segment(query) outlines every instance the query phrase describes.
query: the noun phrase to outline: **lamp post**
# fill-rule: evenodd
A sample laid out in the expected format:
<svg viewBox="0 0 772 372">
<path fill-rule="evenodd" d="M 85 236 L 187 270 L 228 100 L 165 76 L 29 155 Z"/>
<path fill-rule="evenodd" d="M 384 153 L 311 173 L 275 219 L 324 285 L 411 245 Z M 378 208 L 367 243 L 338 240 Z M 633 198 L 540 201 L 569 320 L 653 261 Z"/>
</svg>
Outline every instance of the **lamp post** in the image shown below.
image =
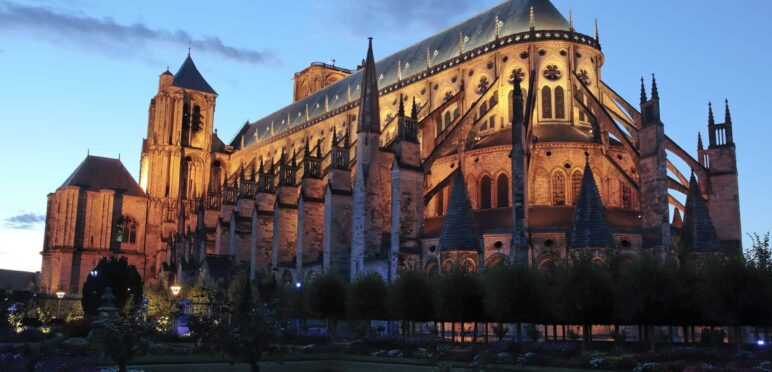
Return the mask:
<svg viewBox="0 0 772 372">
<path fill-rule="evenodd" d="M 60 290 L 56 292 L 56 295 L 58 299 L 57 310 L 57 316 L 56 314 L 57 320 L 60 316 L 60 309 L 62 300 L 65 296 L 65 292 L 62 290 Z"/>
<path fill-rule="evenodd" d="M 174 284 L 169 287 L 174 297 L 172 301 L 172 326 L 176 335 L 177 332 L 177 316 L 176 312 L 178 311 L 176 296 L 181 292 L 181 287 L 175 280 Z"/>
<path fill-rule="evenodd" d="M 170 289 L 173 295 L 176 296 L 180 293 L 181 289 L 181 286 L 175 283 L 175 284 L 170 287 Z"/>
</svg>

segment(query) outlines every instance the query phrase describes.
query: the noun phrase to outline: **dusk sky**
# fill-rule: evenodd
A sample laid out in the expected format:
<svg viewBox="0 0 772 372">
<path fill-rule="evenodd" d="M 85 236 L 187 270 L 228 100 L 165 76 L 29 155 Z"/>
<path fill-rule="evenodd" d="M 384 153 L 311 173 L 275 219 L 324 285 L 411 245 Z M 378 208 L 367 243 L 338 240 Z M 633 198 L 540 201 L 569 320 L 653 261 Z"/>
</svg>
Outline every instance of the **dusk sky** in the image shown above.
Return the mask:
<svg viewBox="0 0 772 372">
<path fill-rule="evenodd" d="M 265 1 L 108 1 L 76 0 L 20 2 L 0 0 L 0 124 L 3 130 L 0 145 L 0 268 L 40 271 L 46 196 L 60 186 L 88 153 L 119 158 L 137 179 L 142 139 L 146 133 L 148 106 L 157 89 L 159 75 L 168 67 L 175 73 L 191 46 L 191 56 L 210 85 L 218 92 L 215 125 L 221 138 L 229 142 L 246 120 L 255 121 L 292 101 L 292 75 L 316 60 L 353 68 L 365 55 L 368 36 L 373 36 L 377 60 L 495 5 L 498 0 L 317 0 Z M 719 121 L 723 121 L 723 98 L 730 99 L 737 147 L 743 234 L 770 230 L 772 176 L 767 167 L 772 149 L 770 73 L 764 71 L 772 58 L 767 27 L 772 9 L 772 0 L 721 1 L 717 0 L 552 0 L 567 18 L 572 6 L 577 30 L 592 35 L 595 16 L 600 22 L 600 41 L 606 58 L 602 79 L 630 102 L 637 105 L 640 77 L 656 72 L 666 132 L 695 157 L 697 132 L 706 133 L 708 101 L 713 101 Z"/>
</svg>

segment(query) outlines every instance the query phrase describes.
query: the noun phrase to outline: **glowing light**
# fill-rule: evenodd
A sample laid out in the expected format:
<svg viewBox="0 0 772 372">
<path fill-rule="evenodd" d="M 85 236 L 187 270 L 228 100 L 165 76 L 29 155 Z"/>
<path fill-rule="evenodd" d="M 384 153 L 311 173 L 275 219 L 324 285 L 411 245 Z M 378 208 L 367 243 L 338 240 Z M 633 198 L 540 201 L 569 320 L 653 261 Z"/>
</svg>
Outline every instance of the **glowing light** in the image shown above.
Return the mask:
<svg viewBox="0 0 772 372">
<path fill-rule="evenodd" d="M 765 346 L 765 341 L 763 340 L 758 340 L 757 343 L 758 346 Z"/>
<path fill-rule="evenodd" d="M 301 284 L 300 282 L 296 282 L 295 285 L 296 288 L 301 288 Z"/>
<path fill-rule="evenodd" d="M 65 292 L 60 290 L 60 291 L 55 292 L 58 299 L 63 299 L 65 295 Z"/>
<path fill-rule="evenodd" d="M 170 287 L 173 295 L 176 296 L 180 293 L 181 289 L 181 286 L 177 284 L 175 284 Z"/>
<path fill-rule="evenodd" d="M 90 273 L 90 275 L 94 277 L 98 276 L 98 271 L 96 270 L 92 270 Z"/>
</svg>

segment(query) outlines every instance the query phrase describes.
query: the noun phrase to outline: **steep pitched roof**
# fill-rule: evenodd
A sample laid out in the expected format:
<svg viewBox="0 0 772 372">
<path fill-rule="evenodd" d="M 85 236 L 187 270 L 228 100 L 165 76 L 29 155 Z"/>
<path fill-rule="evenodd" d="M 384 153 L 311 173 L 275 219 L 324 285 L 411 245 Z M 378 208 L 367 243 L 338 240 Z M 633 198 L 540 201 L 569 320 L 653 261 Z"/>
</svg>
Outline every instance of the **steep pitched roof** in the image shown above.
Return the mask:
<svg viewBox="0 0 772 372">
<path fill-rule="evenodd" d="M 175 75 L 172 85 L 182 88 L 213 94 L 217 94 L 213 89 L 206 81 L 196 67 L 190 55 L 189 54 Z"/>
<path fill-rule="evenodd" d="M 573 222 L 569 234 L 569 242 L 568 247 L 572 249 L 589 248 L 614 248 L 616 245 L 613 239 L 605 207 L 602 201 L 596 184 L 593 175 L 592 170 L 587 160 L 584 171 L 580 192 L 576 206 Z"/>
<path fill-rule="evenodd" d="M 497 32 L 495 22 L 497 16 L 501 23 L 497 34 L 501 37 L 529 31 L 529 20 L 530 6 L 534 8 L 535 29 L 540 30 L 554 30 L 569 31 L 569 23 L 549 0 L 508 0 L 477 15 L 376 62 L 376 69 L 378 73 L 378 84 L 383 88 L 398 82 L 398 66 L 401 62 L 402 77 L 407 77 L 423 71 L 427 65 L 427 51 L 430 52 L 428 59 L 433 67 L 460 56 L 460 35 L 464 35 L 464 50 L 469 51 L 496 40 Z M 360 94 L 363 70 L 359 70 L 351 75 L 334 83 L 263 118 L 251 123 L 245 137 L 246 146 L 254 142 L 256 130 L 260 140 L 270 136 L 272 122 L 274 135 L 306 122 L 306 108 L 311 119 L 326 114 L 326 99 L 331 112 L 354 101 L 355 97 Z"/>
<path fill-rule="evenodd" d="M 683 223 L 681 229 L 681 243 L 688 252 L 721 252 L 721 246 L 714 226 L 710 216 L 707 204 L 703 198 L 694 174 L 692 174 L 690 179 L 689 192 L 687 196 Z"/>
<path fill-rule="evenodd" d="M 442 251 L 475 251 L 481 249 L 481 243 L 482 239 L 476 222 L 473 214 L 466 186 L 462 172 L 458 171 L 454 177 L 454 181 L 447 212 L 444 221 L 440 235 L 439 246 Z"/>
<path fill-rule="evenodd" d="M 672 227 L 680 229 L 683 225 L 683 221 L 680 210 L 677 207 L 674 211 L 674 216 L 671 225 L 673 226 Z"/>
<path fill-rule="evenodd" d="M 379 97 L 377 75 L 372 46 L 372 38 L 370 38 L 368 49 L 361 85 L 362 85 L 357 128 L 357 132 L 371 132 L 380 133 L 380 120 Z"/>
<path fill-rule="evenodd" d="M 20 291 L 29 289 L 29 284 L 36 281 L 36 273 L 31 272 L 12 270 L 0 269 L 0 290 L 4 290 L 8 289 Z"/>
<path fill-rule="evenodd" d="M 120 161 L 121 160 L 110 158 L 88 155 L 83 161 L 60 187 L 72 186 L 84 188 L 84 189 L 94 191 L 105 189 L 121 192 L 126 195 L 141 196 L 146 196 L 143 191 Z"/>
</svg>

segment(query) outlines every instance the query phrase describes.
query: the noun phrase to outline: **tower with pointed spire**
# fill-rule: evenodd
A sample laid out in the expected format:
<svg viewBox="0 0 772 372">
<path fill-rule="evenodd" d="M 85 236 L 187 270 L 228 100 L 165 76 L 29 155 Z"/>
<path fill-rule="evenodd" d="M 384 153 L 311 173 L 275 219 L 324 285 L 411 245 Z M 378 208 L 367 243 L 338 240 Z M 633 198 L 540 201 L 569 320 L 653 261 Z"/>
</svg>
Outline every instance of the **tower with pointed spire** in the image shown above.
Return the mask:
<svg viewBox="0 0 772 372">
<path fill-rule="evenodd" d="M 658 90 L 655 78 L 652 74 L 652 82 L 651 99 L 646 99 L 646 93 L 643 84 L 641 88 L 641 118 L 639 137 L 639 143 L 640 158 L 638 170 L 640 177 L 641 223 L 643 246 L 647 249 L 652 249 L 662 252 L 670 249 L 672 245 L 670 226 L 667 166 L 664 125 L 660 119 L 660 103 Z"/>
<path fill-rule="evenodd" d="M 716 123 L 713 114 L 712 107 L 709 107 L 708 129 L 709 147 L 702 152 L 704 164 L 708 171 L 708 180 L 698 180 L 701 187 L 708 197 L 711 217 L 716 221 L 723 221 L 715 226 L 715 228 L 722 246 L 728 251 L 735 252 L 741 252 L 742 233 L 740 219 L 739 189 L 736 150 L 733 133 L 733 124 L 728 100 L 725 100 L 724 123 Z"/>
</svg>

